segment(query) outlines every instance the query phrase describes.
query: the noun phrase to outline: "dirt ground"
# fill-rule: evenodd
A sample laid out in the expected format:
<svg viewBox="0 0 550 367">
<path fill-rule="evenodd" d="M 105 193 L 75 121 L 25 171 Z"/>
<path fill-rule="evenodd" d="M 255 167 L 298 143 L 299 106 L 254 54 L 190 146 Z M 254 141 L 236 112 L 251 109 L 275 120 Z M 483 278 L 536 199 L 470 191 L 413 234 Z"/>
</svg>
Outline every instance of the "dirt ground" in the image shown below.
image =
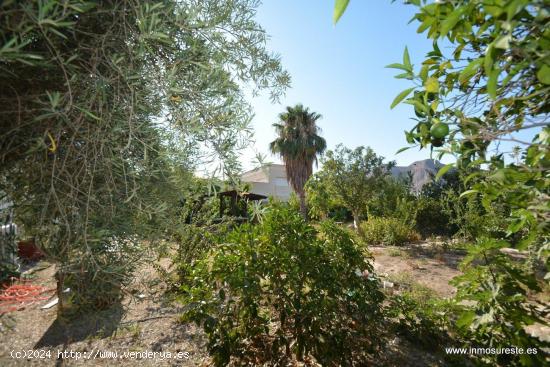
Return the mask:
<svg viewBox="0 0 550 367">
<path fill-rule="evenodd" d="M 460 273 L 458 266 L 463 257 L 463 253 L 459 251 L 452 251 L 443 249 L 440 245 L 435 245 L 431 243 L 419 243 L 406 246 L 396 247 L 370 247 L 370 250 L 374 257 L 374 267 L 375 271 L 382 279 L 386 279 L 397 287 L 401 284 L 413 281 L 433 290 L 440 296 L 447 298 L 453 296 L 455 292 L 455 288 L 450 285 L 449 281 Z"/>
<path fill-rule="evenodd" d="M 101 313 L 90 315 L 67 326 L 62 326 L 56 319 L 56 306 L 46 310 L 40 308 L 46 301 L 30 306 L 25 309 L 0 316 L 0 366 L 21 366 L 25 365 L 50 366 L 134 366 L 206 366 L 209 361 L 206 349 L 206 339 L 200 330 L 193 325 L 178 323 L 178 316 L 182 310 L 181 305 L 168 299 L 166 295 L 166 286 L 152 266 L 147 266 L 136 273 L 137 277 L 127 290 L 127 295 L 121 304 Z M 438 246 L 422 244 L 399 248 L 371 247 L 376 273 L 398 290 L 401 285 L 413 281 L 426 286 L 442 297 L 451 297 L 455 291 L 447 282 L 460 273 L 457 266 L 463 256 L 459 253 L 443 250 Z M 380 357 L 378 366 L 440 366 L 445 365 L 441 359 L 417 349 L 396 337 L 389 342 L 385 352 Z M 53 277 L 55 269 L 51 264 L 40 262 L 29 269 L 33 276 L 33 283 L 52 288 L 55 286 Z M 21 354 L 34 351 L 33 358 L 15 358 L 17 351 Z M 160 265 L 164 268 L 169 267 L 169 261 L 165 258 Z"/>
<path fill-rule="evenodd" d="M 54 366 L 114 366 L 132 366 L 138 364 L 142 366 L 201 366 L 207 359 L 204 335 L 193 325 L 186 325 L 178 322 L 178 314 L 182 311 L 177 303 L 171 302 L 165 297 L 165 286 L 154 269 L 148 267 L 136 272 L 136 279 L 129 288 L 127 296 L 121 304 L 94 315 L 89 315 L 64 328 L 56 319 L 56 307 L 45 310 L 39 308 L 48 302 L 44 300 L 39 304 L 0 317 L 0 366 L 21 366 L 25 365 Z M 34 266 L 35 274 L 34 283 L 54 288 L 54 266 L 46 263 L 40 263 Z M 30 351 L 37 351 L 33 358 L 13 358 L 12 352 Z M 65 359 L 61 353 L 68 351 Z"/>
</svg>

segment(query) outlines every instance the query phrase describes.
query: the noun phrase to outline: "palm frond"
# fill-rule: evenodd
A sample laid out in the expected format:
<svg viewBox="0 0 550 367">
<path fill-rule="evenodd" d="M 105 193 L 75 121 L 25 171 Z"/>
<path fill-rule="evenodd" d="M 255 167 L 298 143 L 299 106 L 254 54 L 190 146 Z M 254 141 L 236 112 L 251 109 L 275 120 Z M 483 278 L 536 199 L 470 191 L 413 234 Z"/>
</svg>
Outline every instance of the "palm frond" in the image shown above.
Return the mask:
<svg viewBox="0 0 550 367">
<path fill-rule="evenodd" d="M 273 154 L 278 154 L 284 161 L 288 180 L 292 188 L 298 193 L 303 193 L 304 187 L 306 182 L 311 175 L 313 170 L 313 163 L 317 163 L 317 156 L 325 151 L 326 147 L 326 140 L 319 135 L 320 130 L 315 123 L 322 118 L 321 114 L 314 112 L 310 112 L 309 108 L 305 107 L 301 104 L 293 106 L 287 106 L 285 111 L 279 114 L 279 122 L 274 124 L 277 135 L 276 139 L 270 143 L 270 149 Z"/>
</svg>

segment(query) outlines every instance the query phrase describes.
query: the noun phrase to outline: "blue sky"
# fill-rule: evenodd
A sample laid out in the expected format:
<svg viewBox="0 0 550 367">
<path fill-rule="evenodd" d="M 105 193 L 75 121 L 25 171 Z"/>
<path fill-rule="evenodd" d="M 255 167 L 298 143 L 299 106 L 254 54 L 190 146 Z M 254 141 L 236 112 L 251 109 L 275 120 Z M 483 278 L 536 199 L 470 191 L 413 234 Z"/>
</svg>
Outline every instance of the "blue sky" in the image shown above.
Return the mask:
<svg viewBox="0 0 550 367">
<path fill-rule="evenodd" d="M 276 137 L 271 123 L 276 122 L 278 113 L 284 110 L 285 106 L 301 103 L 324 116 L 319 123 L 329 147 L 334 148 L 339 142 L 351 148 L 361 145 L 372 147 L 377 153 L 406 166 L 416 160 L 429 158 L 429 150 L 410 149 L 395 156 L 397 150 L 406 145 L 403 131 L 412 127 L 414 123 L 410 118 L 413 113 L 409 105 L 399 105 L 391 111 L 389 106 L 397 94 L 410 86 L 410 81 L 393 79 L 396 70 L 383 68 L 388 64 L 401 61 L 404 49 L 407 45 L 414 64 L 418 64 L 432 44 L 425 36 L 416 33 L 417 24 L 408 24 L 416 9 L 399 1 L 392 4 L 390 0 L 351 1 L 346 12 L 335 27 L 332 23 L 333 1 L 295 0 L 265 0 L 258 10 L 257 19 L 270 36 L 267 48 L 281 55 L 283 65 L 292 75 L 292 85 L 279 104 L 271 104 L 267 95 L 249 99 L 256 113 L 253 122 L 256 134 L 254 149 L 265 154 L 269 153 L 268 144 Z M 251 147 L 243 157 L 244 168 L 250 168 L 254 153 Z M 268 161 L 278 162 L 277 157 L 269 156 Z"/>
</svg>

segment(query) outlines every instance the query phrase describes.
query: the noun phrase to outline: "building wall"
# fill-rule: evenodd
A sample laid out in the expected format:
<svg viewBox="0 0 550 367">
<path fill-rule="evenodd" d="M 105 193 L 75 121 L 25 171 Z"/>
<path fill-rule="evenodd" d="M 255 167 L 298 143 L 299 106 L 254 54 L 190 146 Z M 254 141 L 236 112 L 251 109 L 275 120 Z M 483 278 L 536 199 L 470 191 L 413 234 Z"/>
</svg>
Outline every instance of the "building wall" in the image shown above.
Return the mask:
<svg viewBox="0 0 550 367">
<path fill-rule="evenodd" d="M 270 196 L 283 201 L 287 201 L 290 197 L 292 190 L 287 181 L 285 169 L 284 165 L 277 165 L 274 164 L 244 173 L 241 177 L 242 181 L 250 185 L 250 192 Z"/>
</svg>

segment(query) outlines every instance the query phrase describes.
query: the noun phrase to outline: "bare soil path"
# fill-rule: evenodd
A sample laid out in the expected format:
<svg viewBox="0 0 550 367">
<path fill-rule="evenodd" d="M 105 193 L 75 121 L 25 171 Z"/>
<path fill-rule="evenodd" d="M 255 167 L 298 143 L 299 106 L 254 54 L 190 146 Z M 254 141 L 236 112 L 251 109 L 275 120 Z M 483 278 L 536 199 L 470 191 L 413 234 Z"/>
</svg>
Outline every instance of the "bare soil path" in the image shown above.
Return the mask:
<svg viewBox="0 0 550 367">
<path fill-rule="evenodd" d="M 458 266 L 464 255 L 461 251 L 453 251 L 445 249 L 441 246 L 428 243 L 419 243 L 405 246 L 395 247 L 369 247 L 375 259 L 374 264 L 375 272 L 384 279 L 387 279 L 398 286 L 402 283 L 406 283 L 415 282 L 433 290 L 441 297 L 449 297 L 453 296 L 456 290 L 448 283 L 451 279 L 460 274 Z"/>
</svg>

